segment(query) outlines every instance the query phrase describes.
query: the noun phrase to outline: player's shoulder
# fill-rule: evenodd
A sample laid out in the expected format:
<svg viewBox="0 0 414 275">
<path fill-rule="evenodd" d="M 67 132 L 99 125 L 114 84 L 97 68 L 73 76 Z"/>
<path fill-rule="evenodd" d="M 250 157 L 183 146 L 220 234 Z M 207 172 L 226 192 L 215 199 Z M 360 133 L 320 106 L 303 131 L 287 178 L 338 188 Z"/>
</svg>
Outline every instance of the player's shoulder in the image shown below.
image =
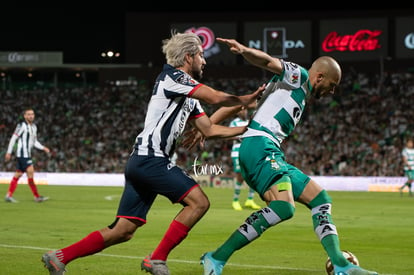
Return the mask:
<svg viewBox="0 0 414 275">
<path fill-rule="evenodd" d="M 25 126 L 25 122 L 23 121 L 21 121 L 17 123 L 16 128 L 21 128 L 24 124 Z"/>
<path fill-rule="evenodd" d="M 194 87 L 202 83 L 200 83 L 184 71 L 178 69 L 171 66 L 170 65 L 169 69 L 163 71 L 162 76 L 162 78 L 166 79 L 167 78 L 171 79 L 173 82 L 164 81 L 164 85 L 170 85 L 174 83 Z"/>
</svg>

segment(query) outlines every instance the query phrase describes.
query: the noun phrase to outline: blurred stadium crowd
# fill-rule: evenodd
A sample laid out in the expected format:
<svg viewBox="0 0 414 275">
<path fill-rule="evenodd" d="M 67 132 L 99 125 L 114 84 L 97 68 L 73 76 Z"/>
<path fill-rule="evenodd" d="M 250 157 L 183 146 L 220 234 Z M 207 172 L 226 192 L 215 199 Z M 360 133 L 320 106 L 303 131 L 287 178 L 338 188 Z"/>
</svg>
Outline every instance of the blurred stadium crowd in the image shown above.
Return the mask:
<svg viewBox="0 0 414 275">
<path fill-rule="evenodd" d="M 344 76 L 338 93 L 332 97 L 316 100 L 310 99 L 302 121 L 283 145 L 288 162 L 292 163 L 310 175 L 365 176 L 402 176 L 401 150 L 406 136 L 413 136 L 414 130 L 414 73 L 386 73 L 382 79 L 377 75 L 373 75 L 351 72 Z M 10 138 L 17 123 L 22 117 L 22 110 L 28 106 L 34 108 L 36 115 L 35 122 L 38 126 L 38 140 L 52 150 L 49 156 L 34 149 L 32 154 L 37 172 L 79 172 L 102 173 L 122 173 L 136 136 L 143 127 L 147 104 L 151 93 L 152 83 L 140 82 L 138 86 L 124 87 L 101 87 L 57 89 L 52 88 L 0 90 L 1 107 L 0 136 L 1 143 L 0 152 L 0 171 L 15 171 L 15 161 L 4 162 L 4 155 Z M 178 146 L 177 151 L 177 163 L 191 172 L 194 164 L 209 164 L 222 166 L 225 175 L 232 176 L 230 152 L 232 140 L 208 140 L 204 149 L 197 148 L 191 152 Z M 243 94 L 254 90 L 268 79 L 248 79 L 244 78 L 224 79 L 206 79 L 203 82 L 215 88 L 237 94 Z M 211 114 L 215 108 L 204 106 L 207 113 Z M 228 124 L 230 120 L 222 123 Z"/>
</svg>

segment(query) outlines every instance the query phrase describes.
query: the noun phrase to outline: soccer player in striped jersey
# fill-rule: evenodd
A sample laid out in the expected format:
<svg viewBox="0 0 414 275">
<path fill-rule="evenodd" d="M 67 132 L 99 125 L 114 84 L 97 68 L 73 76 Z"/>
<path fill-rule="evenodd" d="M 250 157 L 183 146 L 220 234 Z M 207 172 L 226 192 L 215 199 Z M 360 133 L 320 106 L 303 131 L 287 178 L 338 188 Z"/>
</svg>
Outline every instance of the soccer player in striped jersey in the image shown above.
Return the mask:
<svg viewBox="0 0 414 275">
<path fill-rule="evenodd" d="M 404 167 L 404 174 L 407 178 L 407 181 L 399 188 L 401 197 L 403 195 L 403 191 L 406 186 L 408 188 L 409 196 L 413 196 L 411 186 L 412 188 L 412 183 L 414 180 L 414 143 L 413 139 L 409 138 L 406 142 L 406 146 L 403 149 L 401 153 Z"/>
<path fill-rule="evenodd" d="M 40 143 L 37 138 L 37 127 L 34 121 L 35 117 L 35 113 L 33 109 L 29 108 L 23 111 L 24 121 L 19 123 L 16 127 L 14 132 L 12 135 L 8 145 L 7 151 L 5 155 L 5 160 L 9 162 L 17 140 L 16 156 L 17 160 L 16 171 L 10 183 L 8 191 L 5 197 L 5 201 L 14 203 L 18 202 L 13 196 L 18 184 L 18 182 L 23 173 L 26 173 L 29 186 L 33 194 L 35 202 L 42 202 L 48 199 L 48 197 L 40 196 L 34 181 L 34 168 L 32 158 L 32 151 L 33 147 L 49 154 L 50 149 Z"/>
<path fill-rule="evenodd" d="M 196 181 L 175 165 L 171 161 L 176 145 L 177 138 L 181 136 L 188 121 L 209 138 L 227 138 L 242 134 L 247 127 L 230 127 L 211 123 L 210 119 L 205 113 L 200 102 L 222 106 L 249 105 L 263 92 L 264 86 L 260 87 L 254 92 L 247 95 L 237 96 L 214 89 L 199 82 L 202 77 L 204 67 L 206 63 L 203 53 L 202 41 L 195 33 L 179 33 L 173 32 L 171 37 L 163 41 L 162 49 L 167 61 L 156 80 L 148 107 L 143 130 L 137 136 L 131 153 L 126 165 L 124 190 L 120 201 L 115 221 L 110 225 L 99 230 L 92 232 L 79 241 L 64 248 L 48 252 L 41 257 L 50 274 L 64 274 L 66 265 L 70 262 L 78 258 L 96 253 L 110 246 L 130 240 L 133 236 L 136 230 L 147 222 L 147 214 L 158 195 L 166 196 L 172 203 L 180 203 L 183 207 L 173 219 L 159 245 L 141 262 L 141 269 L 156 275 L 166 275 L 170 274 L 166 263 L 169 253 L 186 238 L 193 226 L 202 218 L 209 208 L 210 203 L 208 198 Z"/>
<path fill-rule="evenodd" d="M 319 98 L 333 94 L 340 82 L 342 72 L 339 64 L 333 58 L 326 56 L 319 57 L 312 64 L 311 68 L 307 70 L 299 65 L 273 57 L 262 51 L 244 46 L 235 40 L 216 38 L 220 42 L 226 44 L 233 53 L 242 55 L 249 63 L 274 74 L 268 83 L 245 133 L 242 136 L 242 142 L 239 152 L 239 157 L 242 174 L 248 185 L 257 191 L 268 206 L 251 214 L 237 230 L 221 245 L 214 251 L 204 253 L 201 258 L 205 275 L 221 275 L 225 265 L 233 253 L 251 243 L 263 234 L 267 229 L 293 217 L 295 212 L 295 201 L 304 204 L 311 212 L 314 230 L 323 247 L 334 265 L 334 274 L 339 275 L 377 275 L 376 272 L 366 270 L 349 262 L 342 254 L 337 230 L 331 215 L 332 205 L 332 199 L 325 190 L 312 179 L 296 167 L 286 162 L 281 146 L 282 141 L 289 135 L 300 120 L 305 108 L 306 99 L 312 96 Z M 218 119 L 220 115 L 213 116 Z"/>
</svg>

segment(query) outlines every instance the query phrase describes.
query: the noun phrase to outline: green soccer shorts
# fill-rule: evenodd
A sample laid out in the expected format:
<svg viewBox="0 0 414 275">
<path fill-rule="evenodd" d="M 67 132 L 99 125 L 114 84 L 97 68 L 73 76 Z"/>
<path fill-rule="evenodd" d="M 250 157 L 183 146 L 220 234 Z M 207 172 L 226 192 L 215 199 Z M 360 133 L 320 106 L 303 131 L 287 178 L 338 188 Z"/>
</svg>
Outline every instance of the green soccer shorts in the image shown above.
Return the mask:
<svg viewBox="0 0 414 275">
<path fill-rule="evenodd" d="M 263 194 L 283 176 L 289 176 L 292 186 L 293 195 L 295 200 L 301 195 L 306 185 L 310 181 L 310 177 L 305 174 L 299 169 L 292 165 L 287 163 L 283 152 L 273 141 L 266 137 L 260 136 L 249 137 L 243 138 L 239 153 L 239 158 L 242 175 L 248 185 L 256 191 L 263 199 Z"/>
</svg>

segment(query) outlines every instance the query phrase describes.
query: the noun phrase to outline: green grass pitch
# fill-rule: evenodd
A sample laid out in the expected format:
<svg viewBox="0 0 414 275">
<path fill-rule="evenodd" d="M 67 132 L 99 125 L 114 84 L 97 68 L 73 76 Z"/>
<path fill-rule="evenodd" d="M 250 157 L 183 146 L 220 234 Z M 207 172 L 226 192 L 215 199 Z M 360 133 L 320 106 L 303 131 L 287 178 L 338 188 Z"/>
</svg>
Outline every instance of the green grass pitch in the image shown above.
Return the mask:
<svg viewBox="0 0 414 275">
<path fill-rule="evenodd" d="M 52 249 L 61 248 L 79 240 L 91 232 L 106 226 L 113 221 L 123 187 L 53 186 L 39 186 L 40 193 L 52 199 L 43 203 L 35 203 L 27 185 L 19 185 L 14 196 L 20 203 L 13 204 L 0 201 L 0 275 L 49 274 L 40 261 L 42 253 Z M 339 231 L 342 249 L 351 251 L 357 256 L 362 266 L 385 275 L 405 275 L 414 274 L 414 198 L 405 194 L 402 198 L 398 193 L 352 192 L 329 192 L 333 200 L 333 217 Z M 295 215 L 292 219 L 267 230 L 260 238 L 243 249 L 236 252 L 225 267 L 223 274 L 228 275 L 260 275 L 275 274 L 282 275 L 325 274 L 324 265 L 327 257 L 313 231 L 310 213 L 303 205 L 297 205 Z M 158 197 L 148 216 L 148 224 L 138 229 L 133 239 L 128 242 L 111 247 L 95 255 L 78 259 L 69 264 L 67 274 L 80 275 L 147 274 L 140 270 L 140 261 L 155 248 L 173 218 L 180 209 L 180 205 L 173 205 L 163 197 Z M 211 209 L 193 229 L 186 240 L 173 250 L 169 257 L 168 264 L 172 275 L 195 275 L 204 273 L 198 259 L 203 252 L 213 250 L 227 238 L 247 217 L 252 210 L 234 211 L 231 207 L 232 189 L 204 188 L 211 201 Z M 0 183 L 0 194 L 6 194 L 8 185 Z M 242 189 L 242 200 L 248 191 Z"/>
</svg>

